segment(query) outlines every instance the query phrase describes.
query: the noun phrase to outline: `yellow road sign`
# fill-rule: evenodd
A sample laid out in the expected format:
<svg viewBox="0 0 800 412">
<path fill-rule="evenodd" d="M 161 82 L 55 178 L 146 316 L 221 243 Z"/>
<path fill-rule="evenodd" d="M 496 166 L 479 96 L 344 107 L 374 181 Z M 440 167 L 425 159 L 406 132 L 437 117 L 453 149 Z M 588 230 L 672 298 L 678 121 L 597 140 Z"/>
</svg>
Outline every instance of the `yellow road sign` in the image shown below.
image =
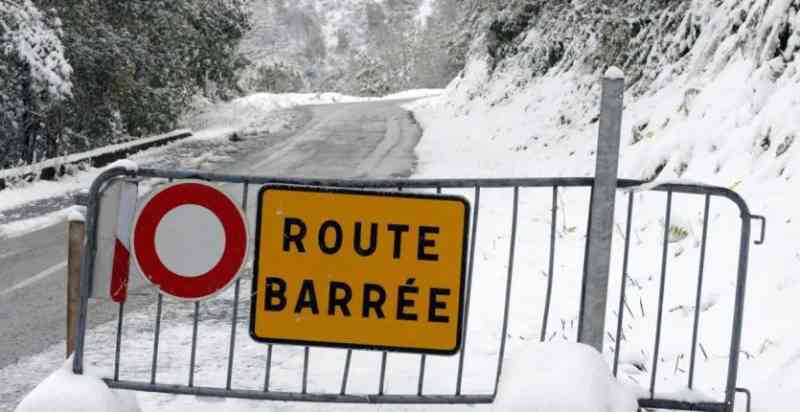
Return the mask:
<svg viewBox="0 0 800 412">
<path fill-rule="evenodd" d="M 463 197 L 404 193 L 373 192 L 275 185 L 267 185 L 260 190 L 259 199 L 250 334 L 255 340 L 264 342 L 402 351 L 445 355 L 457 353 L 461 342 L 464 294 L 464 283 L 469 205 Z"/>
</svg>

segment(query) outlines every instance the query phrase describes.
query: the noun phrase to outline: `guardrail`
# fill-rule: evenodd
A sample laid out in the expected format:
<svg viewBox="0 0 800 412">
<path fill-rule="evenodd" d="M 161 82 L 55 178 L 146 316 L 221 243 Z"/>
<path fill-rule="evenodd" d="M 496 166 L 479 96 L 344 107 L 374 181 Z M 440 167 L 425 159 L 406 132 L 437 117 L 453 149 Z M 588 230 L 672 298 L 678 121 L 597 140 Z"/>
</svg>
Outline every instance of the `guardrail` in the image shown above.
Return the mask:
<svg viewBox="0 0 800 412">
<path fill-rule="evenodd" d="M 168 133 L 134 140 L 127 142 L 110 145 L 84 152 L 63 156 L 24 166 L 10 169 L 0 170 L 0 190 L 7 188 L 7 181 L 11 179 L 38 178 L 45 180 L 53 180 L 66 173 L 66 166 L 90 161 L 91 167 L 101 167 L 141 151 L 166 144 L 192 136 L 192 131 L 188 129 L 180 129 Z"/>
</svg>

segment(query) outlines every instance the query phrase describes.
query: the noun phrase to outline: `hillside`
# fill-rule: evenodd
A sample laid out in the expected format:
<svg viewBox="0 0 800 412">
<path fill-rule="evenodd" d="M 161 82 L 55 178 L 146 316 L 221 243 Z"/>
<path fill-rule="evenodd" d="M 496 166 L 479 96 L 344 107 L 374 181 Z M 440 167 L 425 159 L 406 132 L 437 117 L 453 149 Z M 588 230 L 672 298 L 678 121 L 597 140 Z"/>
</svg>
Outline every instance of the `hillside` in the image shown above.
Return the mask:
<svg viewBox="0 0 800 412">
<path fill-rule="evenodd" d="M 787 410 L 793 392 L 800 388 L 797 359 L 800 336 L 794 328 L 794 308 L 800 292 L 796 267 L 800 248 L 793 240 L 800 236 L 795 203 L 800 196 L 796 181 L 800 157 L 795 141 L 800 129 L 800 72 L 797 57 L 800 46 L 800 2 L 794 0 L 654 1 L 538 1 L 465 2 L 471 14 L 469 58 L 465 70 L 451 82 L 445 95 L 412 106 L 426 132 L 418 149 L 421 176 L 591 176 L 593 171 L 601 74 L 611 65 L 623 68 L 627 77 L 620 177 L 700 182 L 734 189 L 746 199 L 753 213 L 765 214 L 769 222 L 766 246 L 751 247 L 739 385 L 754 389 L 756 411 Z M 726 247 L 738 232 L 738 216 L 725 217 L 725 209 L 713 205 L 711 223 L 719 232 L 710 234 L 709 258 L 708 285 L 703 295 L 700 342 L 704 344 L 701 382 L 695 395 L 719 397 L 718 376 L 727 370 L 724 346 L 729 339 L 732 283 L 729 276 L 737 251 Z M 623 379 L 646 386 L 653 347 L 652 326 L 658 289 L 659 232 L 663 230 L 663 199 L 639 204 L 633 229 L 639 253 L 650 253 L 631 268 L 627 276 L 638 291 L 629 300 L 643 312 L 625 321 L 630 335 L 623 352 Z M 674 229 L 689 236 L 669 242 L 677 264 L 668 271 L 665 321 L 688 334 L 693 313 L 702 213 L 690 202 L 673 210 Z M 562 200 L 566 215 L 562 231 L 560 221 L 558 253 L 565 262 L 557 282 L 575 287 L 573 259 L 579 262 L 583 239 L 573 233 L 585 230 L 584 199 L 572 193 Z M 659 389 L 666 391 L 685 388 L 688 345 L 685 336 L 669 340 L 659 359 Z M 535 271 L 546 262 L 546 249 L 533 243 L 524 250 L 539 250 L 528 261 Z M 561 292 L 569 304 L 557 313 L 562 322 L 574 320 L 569 293 Z M 534 220 L 548 230 L 549 212 L 541 205 Z M 535 339 L 530 325 L 512 326 L 512 332 Z M 615 254 L 621 255 L 622 232 L 614 235 Z M 617 219 L 624 219 L 625 197 L 619 197 Z M 542 287 L 540 279 L 524 281 L 532 288 Z M 615 309 L 608 312 L 608 322 L 616 323 Z"/>
<path fill-rule="evenodd" d="M 252 28 L 241 42 L 240 50 L 248 62 L 239 83 L 242 89 L 249 92 L 333 91 L 363 95 L 382 95 L 407 89 L 443 87 L 462 67 L 457 60 L 453 61 L 448 53 L 447 42 L 453 29 L 448 23 L 458 12 L 455 0 L 395 0 L 387 1 L 365 0 L 327 0 L 273 1 L 257 0 L 250 3 Z"/>
</svg>

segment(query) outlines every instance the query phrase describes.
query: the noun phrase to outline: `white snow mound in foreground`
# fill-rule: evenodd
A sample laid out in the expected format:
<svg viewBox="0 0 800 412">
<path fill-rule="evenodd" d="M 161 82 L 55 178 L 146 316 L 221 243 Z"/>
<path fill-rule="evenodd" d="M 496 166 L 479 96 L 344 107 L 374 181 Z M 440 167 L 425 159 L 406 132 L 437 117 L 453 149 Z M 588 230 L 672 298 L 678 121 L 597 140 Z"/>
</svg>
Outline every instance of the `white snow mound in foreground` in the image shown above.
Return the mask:
<svg viewBox="0 0 800 412">
<path fill-rule="evenodd" d="M 74 375 L 71 369 L 72 363 L 71 357 L 63 366 L 48 377 L 33 389 L 20 403 L 14 412 L 141 412 L 138 403 L 133 393 L 117 392 L 111 390 L 99 378 L 86 375 Z"/>
<path fill-rule="evenodd" d="M 637 401 L 632 390 L 622 385 L 615 380 L 602 356 L 590 346 L 575 343 L 541 344 L 536 343 L 517 346 L 505 362 L 506 369 L 502 377 L 498 396 L 494 409 L 512 412 L 629 412 L 638 410 Z"/>
</svg>

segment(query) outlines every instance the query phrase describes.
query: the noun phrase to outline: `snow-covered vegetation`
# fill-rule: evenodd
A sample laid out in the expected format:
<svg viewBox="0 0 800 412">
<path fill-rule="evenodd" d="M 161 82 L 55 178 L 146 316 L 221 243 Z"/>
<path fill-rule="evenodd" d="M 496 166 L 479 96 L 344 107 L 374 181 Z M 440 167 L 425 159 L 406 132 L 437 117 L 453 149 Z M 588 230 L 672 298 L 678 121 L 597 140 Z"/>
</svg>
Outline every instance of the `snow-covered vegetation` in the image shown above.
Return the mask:
<svg viewBox="0 0 800 412">
<path fill-rule="evenodd" d="M 1 0 L 0 5 L 0 168 L 36 161 L 111 143 L 123 135 L 142 136 L 172 129 L 193 95 L 202 93 L 210 97 L 232 96 L 234 74 L 238 63 L 236 47 L 248 25 L 248 11 L 245 0 L 203 0 L 96 2 L 92 1 L 61 2 L 44 0 Z"/>
<path fill-rule="evenodd" d="M 608 66 L 621 66 L 627 75 L 626 115 L 623 136 L 623 176 L 641 179 L 686 177 L 730 186 L 752 175 L 772 175 L 791 180 L 794 139 L 800 128 L 797 96 L 800 89 L 800 65 L 796 58 L 800 45 L 800 1 L 789 0 L 642 2 L 550 1 L 473 1 L 470 64 L 450 86 L 449 92 L 440 105 L 451 115 L 482 125 L 471 134 L 501 137 L 506 145 L 524 147 L 537 152 L 546 147 L 560 171 L 571 163 L 583 165 L 581 175 L 591 171 L 585 158 L 592 150 L 599 96 L 600 76 Z M 500 127 L 471 108 L 487 105 L 490 113 L 513 112 L 521 107 L 528 115 L 527 123 Z M 581 148 L 574 156 L 570 151 Z"/>
<path fill-rule="evenodd" d="M 3 0 L 0 4 L 0 82 L 0 167 L 6 166 L 25 152 L 26 147 L 31 145 L 30 138 L 25 131 L 36 123 L 33 112 L 46 112 L 61 104 L 64 100 L 72 96 L 71 67 L 66 58 L 62 40 L 61 22 L 57 17 L 44 15 L 30 0 L 18 2 Z"/>
</svg>

